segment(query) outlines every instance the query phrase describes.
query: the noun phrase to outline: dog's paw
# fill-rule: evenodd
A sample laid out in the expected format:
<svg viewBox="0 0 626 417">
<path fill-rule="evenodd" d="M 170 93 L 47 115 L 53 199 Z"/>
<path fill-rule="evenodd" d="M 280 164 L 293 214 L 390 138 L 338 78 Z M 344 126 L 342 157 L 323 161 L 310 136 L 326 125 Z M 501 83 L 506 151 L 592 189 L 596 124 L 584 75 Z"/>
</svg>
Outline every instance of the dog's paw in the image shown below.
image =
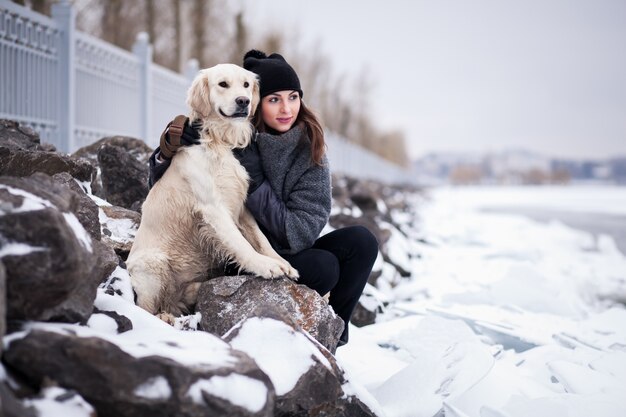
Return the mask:
<svg viewBox="0 0 626 417">
<path fill-rule="evenodd" d="M 257 275 L 267 279 L 277 278 L 283 276 L 288 275 L 289 269 L 293 269 L 285 261 L 279 260 L 274 259 L 264 255 L 260 255 L 256 262 L 245 269 L 250 271 Z"/>
<path fill-rule="evenodd" d="M 163 312 L 160 313 L 156 315 L 158 318 L 172 326 L 176 325 L 175 324 L 176 319 L 175 318 L 172 314 Z"/>
<path fill-rule="evenodd" d="M 299 272 L 288 263 L 286 261 L 287 265 L 287 271 L 286 273 L 287 277 L 295 282 L 297 282 L 299 278 Z"/>
</svg>

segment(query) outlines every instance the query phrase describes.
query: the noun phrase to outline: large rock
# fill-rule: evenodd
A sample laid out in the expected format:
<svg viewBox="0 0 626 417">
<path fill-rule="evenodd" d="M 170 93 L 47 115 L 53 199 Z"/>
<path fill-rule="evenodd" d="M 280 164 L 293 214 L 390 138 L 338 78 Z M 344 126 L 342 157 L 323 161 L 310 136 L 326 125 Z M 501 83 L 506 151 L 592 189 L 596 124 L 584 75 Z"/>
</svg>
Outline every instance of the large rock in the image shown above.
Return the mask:
<svg viewBox="0 0 626 417">
<path fill-rule="evenodd" d="M 105 145 L 109 145 L 123 148 L 125 152 L 132 156 L 140 162 L 147 165 L 150 156 L 153 151 L 143 140 L 131 137 L 123 136 L 112 136 L 108 137 L 105 137 L 89 145 L 83 147 L 75 151 L 72 155 L 74 157 L 87 159 L 95 165 L 97 165 L 98 154 L 101 147 Z"/>
<path fill-rule="evenodd" d="M 0 176 L 5 175 L 21 177 L 25 177 L 37 172 L 41 172 L 52 175 L 63 172 L 67 172 L 76 179 L 90 183 L 95 176 L 96 170 L 88 161 L 61 154 L 54 152 L 54 147 L 41 145 L 37 134 L 29 128 L 21 126 L 16 122 L 5 120 L 0 120 Z"/>
<path fill-rule="evenodd" d="M 6 330 L 6 271 L 0 255 L 0 340 L 4 337 Z M 0 357 L 2 353 L 2 344 L 0 344 Z M 2 250 L 0 245 L 0 254 Z"/>
<path fill-rule="evenodd" d="M 114 270 L 118 263 L 117 257 L 112 250 L 100 242 L 91 238 L 74 214 L 81 201 L 69 187 L 59 184 L 47 175 L 38 173 L 28 178 L 0 177 L 0 238 L 2 257 L 7 273 L 7 315 L 8 319 L 75 322 L 84 322 L 91 314 L 98 284 Z"/>
<path fill-rule="evenodd" d="M 254 315 L 260 306 L 274 305 L 288 311 L 299 326 L 306 331 L 328 350 L 334 352 L 344 327 L 343 320 L 337 316 L 329 305 L 318 293 L 304 285 L 299 285 L 286 278 L 268 280 L 250 275 L 239 275 L 214 278 L 202 284 L 198 296 L 196 310 L 202 314 L 201 325 L 202 329 L 217 335 L 222 336 L 238 322 Z"/>
<path fill-rule="evenodd" d="M 112 136 L 110 137 L 105 137 L 89 145 L 83 147 L 75 151 L 72 155 L 77 158 L 82 158 L 90 161 L 95 167 L 99 166 L 98 157 L 99 149 L 105 145 L 109 145 L 123 148 L 126 152 L 140 162 L 142 165 L 147 167 L 149 158 L 153 150 L 143 140 L 130 137 L 122 136 Z M 98 170 L 97 175 L 93 182 L 92 193 L 100 197 L 106 199 L 103 188 L 101 170 Z"/>
<path fill-rule="evenodd" d="M 33 330 L 23 338 L 12 342 L 5 353 L 4 362 L 30 380 L 33 385 L 41 385 L 44 379 L 52 379 L 62 386 L 76 391 L 95 408 L 99 417 L 192 417 L 209 416 L 240 417 L 273 416 L 275 392 L 269 379 L 246 354 L 230 349 L 230 358 L 218 367 L 203 366 L 187 367 L 171 359 L 157 356 L 133 357 L 114 344 L 96 337 L 81 337 L 38 330 Z M 231 403 L 228 393 L 241 391 L 242 401 L 239 405 Z"/>
<path fill-rule="evenodd" d="M 74 179 L 69 173 L 64 172 L 56 174 L 52 177 L 57 183 L 65 185 L 75 192 L 76 203 L 72 205 L 71 209 L 87 232 L 89 233 L 93 240 L 101 240 L 101 230 L 99 218 L 99 210 L 97 204 L 87 195 L 85 191 Z"/>
<path fill-rule="evenodd" d="M 109 203 L 129 209 L 139 211 L 149 191 L 148 185 L 149 165 L 139 161 L 122 146 L 107 144 L 103 144 L 98 151 L 98 160 L 101 172 L 101 178 L 104 197 Z"/>
<path fill-rule="evenodd" d="M 342 388 L 347 382 L 342 371 L 331 354 L 309 335 L 303 332 L 290 313 L 277 305 L 269 304 L 256 309 L 251 316 L 238 324 L 223 337 L 233 348 L 243 351 L 252 357 L 258 365 L 272 379 L 276 392 L 276 408 L 273 416 L 307 417 L 320 416 L 374 416 L 372 412 L 354 396 L 347 395 Z"/>
</svg>

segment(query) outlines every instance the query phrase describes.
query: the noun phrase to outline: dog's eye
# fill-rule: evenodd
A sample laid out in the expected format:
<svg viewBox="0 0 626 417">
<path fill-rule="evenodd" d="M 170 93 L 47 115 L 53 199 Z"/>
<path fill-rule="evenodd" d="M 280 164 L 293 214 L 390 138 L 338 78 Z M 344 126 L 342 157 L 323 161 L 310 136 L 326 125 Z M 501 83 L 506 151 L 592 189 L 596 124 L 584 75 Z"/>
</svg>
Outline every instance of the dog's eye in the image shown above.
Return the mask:
<svg viewBox="0 0 626 417">
<path fill-rule="evenodd" d="M 221 82 L 218 84 L 219 86 L 224 88 L 228 88 L 229 86 L 227 82 L 221 81 L 223 82 Z"/>
<path fill-rule="evenodd" d="M 244 88 L 248 88 L 250 84 L 248 82 L 244 82 Z"/>
</svg>

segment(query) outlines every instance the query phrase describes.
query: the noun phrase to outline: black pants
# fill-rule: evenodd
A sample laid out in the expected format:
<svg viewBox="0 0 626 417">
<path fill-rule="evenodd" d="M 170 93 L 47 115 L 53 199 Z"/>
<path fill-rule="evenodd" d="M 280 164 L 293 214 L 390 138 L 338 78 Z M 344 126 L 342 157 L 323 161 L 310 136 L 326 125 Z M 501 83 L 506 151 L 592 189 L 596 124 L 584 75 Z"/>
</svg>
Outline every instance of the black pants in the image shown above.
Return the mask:
<svg viewBox="0 0 626 417">
<path fill-rule="evenodd" d="M 335 230 L 317 239 L 311 248 L 292 255 L 282 255 L 292 266 L 298 270 L 300 276 L 298 283 L 303 284 L 316 291 L 322 296 L 330 292 L 329 304 L 345 323 L 345 328 L 340 340 L 340 345 L 348 342 L 348 324 L 369 276 L 378 253 L 378 243 L 374 235 L 366 228 L 362 226 L 352 226 Z"/>
</svg>

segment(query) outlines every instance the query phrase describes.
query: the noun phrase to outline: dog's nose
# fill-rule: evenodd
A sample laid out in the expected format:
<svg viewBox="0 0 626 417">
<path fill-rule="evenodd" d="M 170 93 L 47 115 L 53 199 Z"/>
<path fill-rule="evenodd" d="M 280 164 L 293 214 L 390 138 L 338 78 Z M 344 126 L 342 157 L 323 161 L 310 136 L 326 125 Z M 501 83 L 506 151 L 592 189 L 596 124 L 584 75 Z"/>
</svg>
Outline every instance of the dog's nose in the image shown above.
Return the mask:
<svg viewBox="0 0 626 417">
<path fill-rule="evenodd" d="M 250 99 L 246 97 L 242 96 L 235 98 L 235 100 L 236 104 L 240 107 L 246 107 L 249 105 L 250 101 Z"/>
</svg>

